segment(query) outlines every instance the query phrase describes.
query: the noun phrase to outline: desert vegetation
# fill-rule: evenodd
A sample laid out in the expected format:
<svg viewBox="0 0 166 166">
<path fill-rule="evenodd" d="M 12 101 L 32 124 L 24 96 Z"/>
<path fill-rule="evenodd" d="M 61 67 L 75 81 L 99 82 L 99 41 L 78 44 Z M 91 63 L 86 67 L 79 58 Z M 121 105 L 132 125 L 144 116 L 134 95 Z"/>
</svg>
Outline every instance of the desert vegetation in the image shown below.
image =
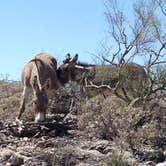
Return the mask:
<svg viewBox="0 0 166 166">
<path fill-rule="evenodd" d="M 101 51 L 97 54 L 92 54 L 103 64 L 111 64 L 112 66 L 116 66 L 116 73 L 118 78 L 117 83 L 114 89 L 112 89 L 115 94 L 122 99 L 130 102 L 137 97 L 142 100 L 146 100 L 151 99 L 152 94 L 154 94 L 159 90 L 165 90 L 165 62 L 166 64 L 165 55 L 166 40 L 165 31 L 165 27 L 164 20 L 166 19 L 165 6 L 165 2 L 161 0 L 157 0 L 143 1 L 145 0 L 138 1 L 133 5 L 134 20 L 127 16 L 125 11 L 118 4 L 116 0 L 109 0 L 105 1 L 106 11 L 105 13 L 109 27 L 109 40 L 105 42 L 101 45 Z M 134 72 L 133 68 L 134 64 L 131 68 L 131 63 L 134 63 L 139 61 L 142 67 L 146 71 L 146 75 L 142 76 L 145 79 L 147 79 L 146 82 L 140 79 L 135 82 L 131 82 L 137 79 L 133 78 L 140 75 L 138 68 Z M 116 90 L 122 85 L 123 94 L 119 94 Z M 139 89 L 139 94 L 135 95 L 136 89 Z M 103 70 L 102 76 L 107 75 Z M 133 85 L 138 84 L 138 87 L 133 87 Z M 129 86 L 129 88 L 124 86 Z"/>
<path fill-rule="evenodd" d="M 8 76 L 1 77 L 0 84 L 0 165 L 23 166 L 33 165 L 60 166 L 145 166 L 151 166 L 161 164 L 166 165 L 166 61 L 166 33 L 165 29 L 166 11 L 166 4 L 164 0 L 139 0 L 133 5 L 134 21 L 128 18 L 115 0 L 105 0 L 106 9 L 105 13 L 109 27 L 109 42 L 102 44 L 100 53 L 93 54 L 99 61 L 92 70 L 86 70 L 85 77 L 84 91 L 81 90 L 80 82 L 70 82 L 63 87 L 51 92 L 53 97 L 49 99 L 46 121 L 39 123 L 34 122 L 34 114 L 31 103 L 31 94 L 28 102 L 25 113 L 22 117 L 22 124 L 15 121 L 19 111 L 20 101 L 22 86 L 19 81 L 9 81 Z"/>
<path fill-rule="evenodd" d="M 66 87 L 54 92 L 54 97 L 50 100 L 47 115 L 47 122 L 39 123 L 34 123 L 34 113 L 30 104 L 27 109 L 23 117 L 23 124 L 19 125 L 15 123 L 15 119 L 18 113 L 19 104 L 21 93 L 20 84 L 15 82 L 8 82 L 7 80 L 3 80 L 1 86 L 2 92 L 4 87 L 8 86 L 8 93 L 12 95 L 8 96 L 5 91 L 1 97 L 0 114 L 0 122 L 1 126 L 0 131 L 1 139 L 0 145 L 1 149 L 0 156 L 0 160 L 2 164 L 9 163 L 13 165 L 43 165 L 77 165 L 81 164 L 86 165 L 143 165 L 156 164 L 165 161 L 165 144 L 166 140 L 165 133 L 165 92 L 162 92 L 163 97 L 161 99 L 161 94 L 158 94 L 158 98 L 150 101 L 144 106 L 138 103 L 135 105 L 129 104 L 115 95 L 105 91 L 105 95 L 99 92 L 88 99 L 80 98 L 81 95 L 78 87 L 71 85 L 67 85 Z M 88 92 L 90 93 L 94 93 L 93 91 Z"/>
</svg>

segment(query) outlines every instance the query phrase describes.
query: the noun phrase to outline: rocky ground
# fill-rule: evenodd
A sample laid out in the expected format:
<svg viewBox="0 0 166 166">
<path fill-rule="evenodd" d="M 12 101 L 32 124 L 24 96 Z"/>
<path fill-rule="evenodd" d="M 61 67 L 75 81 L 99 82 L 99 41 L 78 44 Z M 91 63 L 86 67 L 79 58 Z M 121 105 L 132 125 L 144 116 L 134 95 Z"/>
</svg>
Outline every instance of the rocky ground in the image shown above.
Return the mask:
<svg viewBox="0 0 166 166">
<path fill-rule="evenodd" d="M 161 164 L 160 166 L 166 165 L 166 101 L 164 93 L 160 101 L 148 103 L 145 110 L 141 105 L 134 107 L 125 104 L 114 96 L 105 96 L 99 95 L 85 101 L 78 99 L 76 94 L 72 94 L 64 91 L 56 92 L 56 99 L 52 99 L 49 105 L 47 118 L 47 122 L 41 123 L 33 123 L 34 115 L 30 108 L 28 108 L 22 119 L 23 119 L 22 123 L 14 121 L 18 112 L 19 102 L 21 92 L 19 83 L 5 84 L 0 85 L 1 90 L 0 107 L 0 166 L 84 166 L 153 166 Z M 7 86 L 7 92 L 5 89 Z"/>
</svg>

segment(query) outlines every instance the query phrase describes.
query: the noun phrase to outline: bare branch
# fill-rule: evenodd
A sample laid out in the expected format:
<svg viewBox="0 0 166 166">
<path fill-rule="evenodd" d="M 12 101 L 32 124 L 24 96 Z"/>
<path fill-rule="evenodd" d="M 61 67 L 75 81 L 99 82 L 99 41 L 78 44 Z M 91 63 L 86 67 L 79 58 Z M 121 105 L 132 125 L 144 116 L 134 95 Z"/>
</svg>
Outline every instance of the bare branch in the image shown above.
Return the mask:
<svg viewBox="0 0 166 166">
<path fill-rule="evenodd" d="M 113 61 L 115 57 L 116 56 L 113 56 L 113 60 L 111 61 L 103 56 L 102 55 L 103 60 L 113 65 L 118 65 L 116 63 L 112 63 L 115 61 Z"/>
<path fill-rule="evenodd" d="M 91 82 L 91 84 L 88 84 L 84 87 L 89 88 L 99 89 L 106 90 L 107 89 L 114 93 L 116 90 L 117 92 L 117 88 L 118 88 L 120 83 L 118 82 L 115 87 L 116 88 L 112 88 L 108 85 L 99 85 L 101 86 L 96 85 Z"/>
<path fill-rule="evenodd" d="M 166 16 L 166 2 L 163 0 L 156 0 L 160 8 L 162 13 Z M 165 10 L 164 8 L 165 6 Z"/>
<path fill-rule="evenodd" d="M 119 75 L 123 66 L 142 56 L 145 57 L 144 62 L 147 61 L 146 63 L 147 79 L 149 80 L 143 98 L 148 98 L 152 93 L 156 93 L 159 90 L 165 90 L 166 84 L 163 82 L 159 81 L 161 78 L 157 76 L 157 73 L 153 74 L 155 66 L 159 65 L 163 66 L 166 62 L 166 34 L 164 21 L 166 14 L 166 2 L 163 0 L 150 0 L 148 1 L 144 0 L 140 0 L 135 3 L 134 8 L 134 13 L 133 13 L 135 21 L 133 24 L 128 23 L 125 18 L 127 18 L 130 16 L 125 17 L 125 12 L 119 8 L 118 4 L 116 0 L 107 0 L 106 9 L 106 15 L 107 21 L 109 25 L 109 30 L 111 41 L 114 47 L 112 51 L 110 48 L 112 47 L 107 48 L 109 55 L 105 54 L 101 56 L 104 61 L 113 64 L 117 64 Z M 118 95 L 112 88 L 106 85 L 98 86 L 91 85 L 91 87 L 98 88 L 104 88 L 112 90 L 114 94 Z M 130 98 L 128 98 L 127 91 L 124 87 L 121 87 L 122 93 L 124 98 L 130 100 Z M 112 55 L 110 58 L 110 51 Z"/>
</svg>

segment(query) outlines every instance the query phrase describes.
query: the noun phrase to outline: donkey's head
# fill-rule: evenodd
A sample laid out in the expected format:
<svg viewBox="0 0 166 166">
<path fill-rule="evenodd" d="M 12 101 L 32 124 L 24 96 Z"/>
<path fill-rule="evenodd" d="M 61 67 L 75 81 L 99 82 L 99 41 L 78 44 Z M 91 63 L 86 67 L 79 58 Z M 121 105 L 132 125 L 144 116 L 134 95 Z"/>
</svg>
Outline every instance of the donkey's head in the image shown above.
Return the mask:
<svg viewBox="0 0 166 166">
<path fill-rule="evenodd" d="M 48 103 L 48 99 L 47 95 L 45 91 L 37 91 L 35 95 L 34 96 L 32 103 L 33 107 L 33 111 L 34 110 L 36 115 L 35 116 L 35 122 L 40 122 L 45 121 L 46 115 L 46 111 Z"/>
<path fill-rule="evenodd" d="M 57 70 L 57 74 L 59 81 L 63 84 L 64 84 L 72 80 L 73 80 L 74 76 L 75 65 L 76 65 L 78 58 L 78 54 L 77 54 L 72 58 L 70 58 L 70 54 L 67 54 L 66 57 L 65 61 L 64 59 L 63 62 L 59 67 Z"/>
</svg>

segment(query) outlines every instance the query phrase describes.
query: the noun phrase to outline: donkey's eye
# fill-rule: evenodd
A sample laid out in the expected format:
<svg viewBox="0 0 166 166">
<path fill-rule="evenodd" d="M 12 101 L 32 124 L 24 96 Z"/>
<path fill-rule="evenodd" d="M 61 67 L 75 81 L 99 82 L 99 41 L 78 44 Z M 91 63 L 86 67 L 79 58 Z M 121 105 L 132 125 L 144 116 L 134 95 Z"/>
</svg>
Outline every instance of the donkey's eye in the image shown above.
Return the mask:
<svg viewBox="0 0 166 166">
<path fill-rule="evenodd" d="M 37 103 L 38 102 L 34 102 L 35 106 Z"/>
</svg>

